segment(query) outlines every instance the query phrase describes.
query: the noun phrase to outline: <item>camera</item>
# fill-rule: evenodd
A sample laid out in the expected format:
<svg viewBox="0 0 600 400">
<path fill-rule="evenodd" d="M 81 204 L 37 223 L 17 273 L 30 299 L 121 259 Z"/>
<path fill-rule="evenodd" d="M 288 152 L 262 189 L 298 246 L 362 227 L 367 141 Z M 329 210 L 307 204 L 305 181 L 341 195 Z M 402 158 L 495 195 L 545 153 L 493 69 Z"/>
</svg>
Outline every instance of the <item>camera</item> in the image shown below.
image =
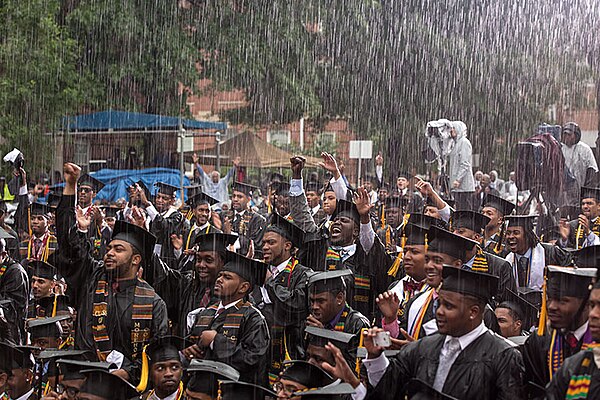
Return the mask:
<svg viewBox="0 0 600 400">
<path fill-rule="evenodd" d="M 19 169 L 24 167 L 24 157 L 22 153 L 16 148 L 13 149 L 13 150 L 5 155 L 3 159 L 5 162 L 9 162 L 13 167 L 14 169 L 19 170 Z"/>
</svg>

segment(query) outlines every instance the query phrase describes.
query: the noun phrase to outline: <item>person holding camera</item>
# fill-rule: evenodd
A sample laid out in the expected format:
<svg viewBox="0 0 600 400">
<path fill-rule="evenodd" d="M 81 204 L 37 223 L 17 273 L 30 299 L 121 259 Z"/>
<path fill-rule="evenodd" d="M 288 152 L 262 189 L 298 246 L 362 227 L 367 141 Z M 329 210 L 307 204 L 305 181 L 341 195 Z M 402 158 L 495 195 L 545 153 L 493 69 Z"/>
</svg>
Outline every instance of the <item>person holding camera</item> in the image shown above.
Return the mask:
<svg viewBox="0 0 600 400">
<path fill-rule="evenodd" d="M 451 121 L 451 127 L 450 134 L 454 142 L 454 144 L 448 158 L 449 174 L 449 180 L 451 184 L 457 210 L 469 210 L 473 209 L 472 199 L 475 191 L 475 185 L 472 170 L 472 147 L 471 143 L 467 137 L 467 127 L 465 123 L 461 121 Z"/>
</svg>

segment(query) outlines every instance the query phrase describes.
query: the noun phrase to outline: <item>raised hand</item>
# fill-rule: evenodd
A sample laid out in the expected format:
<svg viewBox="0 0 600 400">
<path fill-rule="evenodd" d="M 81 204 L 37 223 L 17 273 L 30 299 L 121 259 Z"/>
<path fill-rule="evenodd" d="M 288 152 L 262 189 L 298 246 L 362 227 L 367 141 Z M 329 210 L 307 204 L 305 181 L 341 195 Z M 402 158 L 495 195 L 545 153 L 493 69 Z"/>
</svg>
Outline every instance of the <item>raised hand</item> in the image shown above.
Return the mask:
<svg viewBox="0 0 600 400">
<path fill-rule="evenodd" d="M 84 213 L 82 208 L 80 206 L 76 206 L 75 212 L 75 216 L 78 228 L 79 229 L 83 231 L 87 231 L 92 221 L 92 217 L 91 213 Z"/>
<path fill-rule="evenodd" d="M 145 229 L 146 228 L 145 223 L 146 225 L 146 216 L 144 210 L 136 206 L 132 206 L 132 212 L 130 218 L 130 222 L 135 225 L 136 225 Z"/>
<path fill-rule="evenodd" d="M 364 346 L 367 350 L 368 356 L 369 359 L 373 359 L 379 357 L 382 353 L 384 349 L 383 347 L 377 346 L 374 344 L 373 340 L 377 335 L 379 333 L 385 331 L 380 328 L 370 328 L 366 331 L 363 331 L 364 341 Z"/>
<path fill-rule="evenodd" d="M 433 188 L 429 182 L 425 181 L 420 178 L 415 176 L 416 181 L 417 180 L 415 184 L 415 188 L 424 196 L 430 196 L 433 191 Z"/>
<path fill-rule="evenodd" d="M 183 246 L 183 239 L 182 235 L 172 234 L 170 237 L 170 239 L 174 249 L 177 250 L 181 249 Z"/>
<path fill-rule="evenodd" d="M 302 171 L 304 167 L 306 160 L 303 156 L 296 155 L 290 158 L 290 159 L 292 174 L 294 179 L 298 179 L 302 178 Z"/>
<path fill-rule="evenodd" d="M 335 362 L 335 367 L 326 362 L 321 363 L 321 368 L 322 368 L 333 376 L 349 384 L 354 388 L 356 388 L 360 385 L 360 381 L 348 364 L 344 358 L 340 349 L 334 345 L 330 341 L 324 348 L 333 355 Z"/>
<path fill-rule="evenodd" d="M 385 319 L 385 323 L 388 324 L 393 323 L 394 320 L 397 320 L 397 314 L 400 302 L 400 301 L 396 293 L 391 291 L 387 291 L 382 293 L 376 298 L 376 302 Z"/>
<path fill-rule="evenodd" d="M 568 238 L 570 234 L 571 229 L 570 225 L 566 219 L 561 219 L 559 223 L 559 232 L 561 237 L 564 241 L 568 240 Z"/>
<path fill-rule="evenodd" d="M 389 349 L 394 350 L 399 350 L 406 345 L 410 343 L 415 341 L 415 339 L 408 334 L 404 329 L 400 329 L 400 333 L 404 336 L 404 339 L 399 339 L 391 338 L 391 343 L 392 343 Z"/>
<path fill-rule="evenodd" d="M 336 180 L 341 176 L 341 173 L 336 160 L 334 156 L 331 154 L 324 152 L 320 154 L 323 160 L 323 161 L 318 163 L 320 164 L 319 165 L 328 171 L 331 172 Z"/>
<path fill-rule="evenodd" d="M 77 181 L 81 174 L 81 167 L 73 163 L 63 163 L 63 175 L 66 183 L 75 185 Z"/>
<path fill-rule="evenodd" d="M 590 231 L 590 227 L 589 220 L 585 215 L 581 214 L 580 216 L 579 214 L 578 221 L 581 226 L 582 226 L 584 234 L 587 237 L 589 235 Z"/>
<path fill-rule="evenodd" d="M 365 224 L 370 221 L 370 212 L 373 206 L 371 203 L 370 197 L 365 188 L 360 186 L 354 194 L 354 201 L 359 214 L 361 218 L 361 223 Z"/>
<path fill-rule="evenodd" d="M 381 153 L 382 152 L 379 152 L 376 157 L 375 160 L 375 164 L 378 165 L 383 165 L 383 157 Z"/>
<path fill-rule="evenodd" d="M 199 160 L 199 156 L 195 153 L 193 153 L 192 158 L 193 164 L 195 165 L 197 164 Z"/>
<path fill-rule="evenodd" d="M 324 328 L 324 325 L 311 314 L 307 317 L 306 321 L 306 325 L 309 326 L 311 326 L 319 328 Z"/>
</svg>

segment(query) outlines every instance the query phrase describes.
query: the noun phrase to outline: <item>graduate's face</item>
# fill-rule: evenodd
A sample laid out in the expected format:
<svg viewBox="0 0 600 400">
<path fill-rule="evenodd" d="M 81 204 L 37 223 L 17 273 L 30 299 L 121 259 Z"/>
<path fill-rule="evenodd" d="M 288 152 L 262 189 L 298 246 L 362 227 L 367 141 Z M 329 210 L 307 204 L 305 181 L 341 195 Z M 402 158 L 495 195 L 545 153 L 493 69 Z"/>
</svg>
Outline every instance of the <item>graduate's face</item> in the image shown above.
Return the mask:
<svg viewBox="0 0 600 400">
<path fill-rule="evenodd" d="M 232 194 L 231 200 L 231 204 L 234 211 L 240 212 L 246 209 L 249 199 L 243 192 L 236 191 L 234 190 Z"/>
<path fill-rule="evenodd" d="M 323 209 L 326 214 L 328 215 L 332 215 L 335 210 L 336 206 L 336 197 L 334 192 L 329 191 L 324 193 L 323 205 Z"/>
<path fill-rule="evenodd" d="M 288 196 L 282 195 L 276 195 L 275 198 L 275 207 L 277 211 L 280 215 L 284 216 L 290 213 L 289 198 Z"/>
<path fill-rule="evenodd" d="M 385 211 L 385 217 L 386 223 L 390 225 L 391 227 L 395 228 L 399 226 L 401 219 L 401 213 L 399 208 L 397 207 L 391 207 L 387 208 L 387 206 L 384 211 Z"/>
<path fill-rule="evenodd" d="M 595 342 L 600 342 L 600 289 L 593 289 L 590 294 L 589 303 L 589 328 L 593 338 Z"/>
<path fill-rule="evenodd" d="M 498 229 L 503 220 L 503 218 L 499 211 L 497 209 L 487 206 L 489 207 L 484 207 L 482 210 L 482 214 L 490 218 L 490 220 L 486 226 L 485 230 L 489 230 L 491 229 L 492 231 Z"/>
<path fill-rule="evenodd" d="M 175 199 L 174 196 L 158 192 L 156 196 L 155 203 L 156 209 L 160 212 L 166 211 L 174 202 Z"/>
<path fill-rule="evenodd" d="M 132 245 L 125 241 L 116 239 L 111 241 L 107 246 L 107 251 L 103 259 L 105 268 L 109 272 L 115 272 L 121 278 L 133 278 L 139 268 L 141 261 L 141 256 L 135 253 Z"/>
<path fill-rule="evenodd" d="M 326 362 L 333 366 L 336 366 L 335 359 L 331 353 L 323 347 L 312 345 L 314 344 L 310 344 L 307 348 L 307 361 L 311 364 L 316 366 L 321 367 L 322 363 Z"/>
<path fill-rule="evenodd" d="M 292 246 L 291 242 L 275 232 L 266 232 L 263 237 L 263 256 L 265 262 L 271 265 L 278 265 L 290 257 L 290 253 Z"/>
<path fill-rule="evenodd" d="M 223 264 L 223 262 L 218 252 L 210 251 L 198 251 L 195 258 L 196 262 L 195 267 L 197 275 L 201 282 L 206 283 L 211 283 L 216 281 L 219 272 Z"/>
<path fill-rule="evenodd" d="M 313 208 L 317 206 L 319 204 L 320 200 L 320 198 L 317 192 L 313 191 L 308 191 L 307 193 L 306 191 L 307 202 L 308 200 L 309 207 Z"/>
<path fill-rule="evenodd" d="M 56 281 L 49 279 L 33 276 L 31 280 L 31 291 L 33 296 L 35 300 L 39 300 L 41 298 L 48 297 L 54 294 L 54 289 L 56 285 Z"/>
<path fill-rule="evenodd" d="M 426 205 L 423 214 L 431 217 L 437 219 L 441 219 L 441 217 L 439 213 L 439 211 L 436 206 Z"/>
<path fill-rule="evenodd" d="M 311 314 L 322 323 L 326 324 L 334 319 L 337 314 L 341 311 L 344 306 L 345 298 L 344 293 L 340 292 L 335 295 L 331 292 L 325 291 L 326 292 L 319 293 L 311 292 L 310 295 Z"/>
<path fill-rule="evenodd" d="M 198 225 L 204 225 L 209 220 L 210 216 L 210 206 L 206 203 L 202 204 L 198 204 L 193 210 L 193 213 Z"/>
<path fill-rule="evenodd" d="M 585 300 L 574 297 L 566 296 L 559 298 L 553 298 L 549 297 L 547 302 L 548 316 L 551 327 L 555 329 L 567 329 L 574 330 L 579 327 L 579 321 L 577 320 L 581 315 L 578 311 Z M 588 307 L 584 306 L 583 311 L 584 315 L 588 316 Z"/>
<path fill-rule="evenodd" d="M 247 294 L 250 289 L 250 283 L 244 280 L 236 273 L 228 271 L 221 271 L 216 281 L 214 289 L 214 294 L 222 300 L 224 304 L 239 298 L 243 298 Z"/>
<path fill-rule="evenodd" d="M 31 340 L 32 347 L 33 346 L 38 347 L 42 350 L 49 349 L 55 349 L 59 347 L 61 343 L 61 342 L 60 338 L 48 337 L 39 337 Z"/>
<path fill-rule="evenodd" d="M 397 187 L 399 190 L 403 190 L 407 188 L 409 183 L 408 179 L 404 177 L 400 177 L 398 178 L 397 179 Z"/>
<path fill-rule="evenodd" d="M 497 307 L 495 310 L 495 314 L 503 337 L 507 338 L 521 335 L 522 327 L 522 322 L 514 318 L 511 310 L 507 308 Z"/>
<path fill-rule="evenodd" d="M 389 194 L 388 190 L 386 189 L 379 189 L 378 194 L 378 200 L 382 202 L 386 200 Z"/>
<path fill-rule="evenodd" d="M 511 252 L 520 254 L 524 254 L 527 250 L 527 246 L 524 227 L 519 226 L 513 226 L 506 229 L 506 240 Z"/>
<path fill-rule="evenodd" d="M 425 262 L 426 254 L 424 245 L 407 245 L 404 247 L 403 260 L 403 264 L 406 274 L 410 276 L 417 281 L 425 279 L 426 275 L 425 266 Z"/>
<path fill-rule="evenodd" d="M 582 212 L 588 219 L 592 219 L 597 217 L 600 213 L 600 203 L 594 198 L 584 198 L 581 202 L 581 206 Z"/>
<path fill-rule="evenodd" d="M 307 389 L 307 387 L 299 383 L 292 380 L 282 378 L 272 386 L 277 395 L 277 399 L 280 400 L 290 399 L 291 400 L 298 400 L 302 398 L 298 396 L 292 396 L 293 393 L 302 390 Z"/>
<path fill-rule="evenodd" d="M 116 218 L 114 217 L 105 217 L 104 220 L 111 230 L 114 230 L 114 226 L 116 221 Z"/>
<path fill-rule="evenodd" d="M 13 369 L 8 379 L 8 387 L 7 391 L 11 399 L 16 399 L 28 392 L 31 388 L 31 382 L 33 378 L 32 372 L 28 369 Z"/>
<path fill-rule="evenodd" d="M 158 362 L 153 363 L 151 368 L 150 375 L 156 391 L 163 398 L 177 391 L 183 374 L 183 368 L 181 362 L 178 360 L 168 360 L 170 361 Z"/>
<path fill-rule="evenodd" d="M 459 293 L 443 290 L 443 288 L 439 291 L 438 303 L 438 307 L 436 311 L 436 319 L 439 333 L 456 337 L 461 336 L 470 331 L 472 326 L 477 319 L 481 315 L 482 311 L 471 299 Z"/>
<path fill-rule="evenodd" d="M 44 234 L 47 230 L 48 226 L 48 220 L 49 219 L 44 216 L 40 215 L 32 215 L 31 218 L 31 225 L 32 233 L 35 235 L 40 235 Z"/>
<path fill-rule="evenodd" d="M 442 272 L 444 264 L 449 265 L 453 265 L 460 268 L 460 260 L 453 257 L 447 254 L 438 252 L 428 251 L 425 257 L 425 263 L 426 283 L 433 287 L 438 287 L 442 280 Z"/>
<path fill-rule="evenodd" d="M 78 202 L 79 206 L 84 207 L 86 207 L 90 205 L 95 194 L 95 193 L 92 188 L 88 185 L 79 185 L 78 190 Z"/>
<path fill-rule="evenodd" d="M 60 383 L 62 387 L 63 391 L 59 398 L 61 400 L 80 400 L 79 392 L 85 381 L 85 379 L 62 379 Z"/>
<path fill-rule="evenodd" d="M 358 223 L 353 220 L 347 213 L 343 212 L 336 216 L 333 220 L 330 228 L 331 236 L 331 243 L 334 245 L 339 245 L 344 246 L 352 244 L 354 240 L 358 235 Z"/>
</svg>

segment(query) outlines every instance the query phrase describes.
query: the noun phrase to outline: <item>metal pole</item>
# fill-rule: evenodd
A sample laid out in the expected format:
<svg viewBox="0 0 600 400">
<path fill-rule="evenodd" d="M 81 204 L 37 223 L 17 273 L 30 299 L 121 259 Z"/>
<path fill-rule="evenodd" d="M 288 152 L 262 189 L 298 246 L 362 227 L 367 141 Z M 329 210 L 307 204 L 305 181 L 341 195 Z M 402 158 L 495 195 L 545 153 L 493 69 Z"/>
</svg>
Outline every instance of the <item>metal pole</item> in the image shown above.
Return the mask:
<svg viewBox="0 0 600 400">
<path fill-rule="evenodd" d="M 359 187 L 360 183 L 361 175 L 361 167 L 362 161 L 361 163 L 362 157 L 362 142 L 360 141 L 359 140 L 358 147 L 359 156 L 358 161 L 358 175 L 356 187 Z"/>
<path fill-rule="evenodd" d="M 300 149 L 303 150 L 304 150 L 304 117 L 302 117 L 300 118 L 299 127 L 299 133 Z"/>
<path fill-rule="evenodd" d="M 221 134 L 218 130 L 216 133 L 216 152 L 217 150 L 216 157 L 216 170 L 219 171 L 220 171 L 220 146 L 221 142 L 220 137 L 221 139 Z"/>
<path fill-rule="evenodd" d="M 184 141 L 185 133 L 182 122 L 181 116 L 180 114 L 179 119 L 178 126 L 180 149 L 180 188 L 181 201 L 184 202 L 184 178 L 185 174 L 184 165 Z"/>
</svg>

